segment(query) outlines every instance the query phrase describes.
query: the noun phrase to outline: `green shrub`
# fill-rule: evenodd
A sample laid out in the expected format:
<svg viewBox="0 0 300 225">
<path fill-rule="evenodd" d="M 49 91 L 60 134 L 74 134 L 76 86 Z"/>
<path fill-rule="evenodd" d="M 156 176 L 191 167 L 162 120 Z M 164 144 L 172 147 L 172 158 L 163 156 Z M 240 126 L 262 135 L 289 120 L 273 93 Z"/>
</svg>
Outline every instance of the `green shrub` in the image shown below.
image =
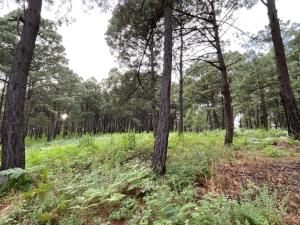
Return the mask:
<svg viewBox="0 0 300 225">
<path fill-rule="evenodd" d="M 125 151 L 132 151 L 136 149 L 136 137 L 135 133 L 130 132 L 130 133 L 123 134 L 122 137 L 121 145 L 120 147 Z"/>
<path fill-rule="evenodd" d="M 90 135 L 85 135 L 79 139 L 79 143 L 78 146 L 79 148 L 83 148 L 87 149 L 92 150 L 96 149 L 96 142 L 94 137 Z"/>
<path fill-rule="evenodd" d="M 263 154 L 269 157 L 276 158 L 290 156 L 294 155 L 293 154 L 293 152 L 291 150 L 287 149 L 282 149 L 275 146 L 268 146 L 264 148 L 262 152 L 263 152 Z"/>
<path fill-rule="evenodd" d="M 202 179 L 207 179 L 210 177 L 210 173 L 207 156 L 206 156 L 205 152 L 198 149 L 193 149 L 183 150 L 179 150 L 171 154 L 167 162 L 167 178 L 168 178 L 167 182 L 175 189 L 179 191 L 183 188 L 191 184 L 198 178 Z"/>
</svg>

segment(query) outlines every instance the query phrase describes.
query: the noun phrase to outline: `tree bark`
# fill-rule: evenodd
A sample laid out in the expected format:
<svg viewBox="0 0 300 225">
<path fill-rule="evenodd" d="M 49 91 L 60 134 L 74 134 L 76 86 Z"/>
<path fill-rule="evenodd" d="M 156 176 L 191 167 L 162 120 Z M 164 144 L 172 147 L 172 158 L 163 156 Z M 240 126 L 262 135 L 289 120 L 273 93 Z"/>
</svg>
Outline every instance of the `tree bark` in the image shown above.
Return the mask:
<svg viewBox="0 0 300 225">
<path fill-rule="evenodd" d="M 285 51 L 281 35 L 281 31 L 276 7 L 275 0 L 267 0 L 267 5 L 269 21 L 269 25 L 271 30 L 271 34 L 274 48 L 275 56 L 276 60 L 277 72 L 280 85 L 280 93 L 281 99 L 284 109 L 288 131 L 289 135 L 295 138 L 300 139 L 300 114 L 290 83 L 289 74 L 286 60 Z"/>
<path fill-rule="evenodd" d="M 12 65 L 11 72 L 8 83 L 3 122 L 2 123 L 2 160 L 1 169 L 3 170 L 16 167 L 25 168 L 25 149 L 24 138 L 25 140 L 24 131 L 24 114 L 26 85 L 32 58 L 35 46 L 35 43 L 39 28 L 42 0 L 28 0 L 28 7 L 25 14 L 24 24 L 20 40 L 16 50 Z"/>
<path fill-rule="evenodd" d="M 220 42 L 219 30 L 219 26 L 216 19 L 216 15 L 214 6 L 214 2 L 212 0 L 211 4 L 212 10 L 212 19 L 215 42 L 215 45 L 217 52 L 218 61 L 221 74 L 222 84 L 222 94 L 224 98 L 224 116 L 226 132 L 225 137 L 224 143 L 227 144 L 231 144 L 233 140 L 234 124 L 232 107 L 231 102 L 231 97 L 228 78 L 227 67 L 224 58 Z"/>
<path fill-rule="evenodd" d="M 172 61 L 172 0 L 164 0 L 164 25 L 165 29 L 164 34 L 164 59 L 163 72 L 161 84 L 160 103 L 160 108 L 159 119 L 157 129 L 157 134 L 155 139 L 155 143 L 153 161 L 153 168 L 157 175 L 164 175 L 166 170 L 165 165 L 167 154 L 168 142 L 170 122 L 170 91 L 171 83 Z"/>
</svg>

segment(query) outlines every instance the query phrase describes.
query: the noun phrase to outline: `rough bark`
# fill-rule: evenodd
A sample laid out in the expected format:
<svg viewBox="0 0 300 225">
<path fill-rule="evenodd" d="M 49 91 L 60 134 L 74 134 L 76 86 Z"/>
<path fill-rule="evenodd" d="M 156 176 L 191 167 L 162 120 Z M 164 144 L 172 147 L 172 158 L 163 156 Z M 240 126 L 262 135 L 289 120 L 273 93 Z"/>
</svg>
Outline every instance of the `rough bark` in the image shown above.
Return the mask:
<svg viewBox="0 0 300 225">
<path fill-rule="evenodd" d="M 216 19 L 216 15 L 215 11 L 214 4 L 215 3 L 211 2 L 212 12 L 212 19 L 215 42 L 215 46 L 217 51 L 218 62 L 221 75 L 222 83 L 222 94 L 224 98 L 224 115 L 225 127 L 226 131 L 224 143 L 227 144 L 231 144 L 233 140 L 234 124 L 232 106 L 231 101 L 231 97 L 229 84 L 227 68 L 224 58 L 221 46 L 219 32 L 219 26 Z"/>
<path fill-rule="evenodd" d="M 285 114 L 288 129 L 288 133 L 295 138 L 300 139 L 300 114 L 290 83 L 289 74 L 286 60 L 285 51 L 281 35 L 281 31 L 276 7 L 275 0 L 267 0 L 267 5 L 269 21 L 269 25 L 271 30 L 271 33 L 274 49 L 276 61 L 277 72 L 280 85 L 280 94 Z"/>
<path fill-rule="evenodd" d="M 166 170 L 165 165 L 167 155 L 168 141 L 170 121 L 170 92 L 171 82 L 172 60 L 172 0 L 164 0 L 164 29 L 165 27 L 164 36 L 164 58 L 163 73 L 161 82 L 160 105 L 159 119 L 157 129 L 157 134 L 155 139 L 155 143 L 153 159 L 153 168 L 157 175 L 164 175 Z"/>
<path fill-rule="evenodd" d="M 25 98 L 26 86 L 28 75 L 35 45 L 35 41 L 39 30 L 40 19 L 42 0 L 28 0 L 28 7 L 25 14 L 24 24 L 20 40 L 17 47 L 13 61 L 8 83 L 5 104 L 4 116 L 2 124 L 2 160 L 1 169 L 3 170 L 16 167 L 25 168 L 25 165 L 24 124 Z"/>
</svg>

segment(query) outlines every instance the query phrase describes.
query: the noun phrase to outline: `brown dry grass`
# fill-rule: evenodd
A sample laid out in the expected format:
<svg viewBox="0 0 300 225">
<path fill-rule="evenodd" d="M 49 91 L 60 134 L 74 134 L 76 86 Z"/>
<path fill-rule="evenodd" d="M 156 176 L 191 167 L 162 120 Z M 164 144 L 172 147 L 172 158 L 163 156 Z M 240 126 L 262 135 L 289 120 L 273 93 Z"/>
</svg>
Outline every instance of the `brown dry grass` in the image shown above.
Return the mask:
<svg viewBox="0 0 300 225">
<path fill-rule="evenodd" d="M 213 167 L 213 175 L 211 179 L 207 181 L 201 180 L 197 181 L 200 188 L 200 195 L 207 192 L 215 193 L 216 194 L 223 193 L 230 198 L 239 198 L 241 189 L 245 187 L 258 188 L 258 187 L 267 186 L 270 191 L 277 194 L 278 201 L 279 205 L 286 201 L 287 211 L 285 217 L 285 224 L 290 225 L 300 225 L 300 157 L 297 153 L 294 157 L 287 157 L 275 160 L 257 153 L 255 154 L 244 152 L 236 152 L 234 158 L 234 162 L 221 164 Z M 280 144 L 278 147 L 282 148 L 284 144 Z"/>
</svg>

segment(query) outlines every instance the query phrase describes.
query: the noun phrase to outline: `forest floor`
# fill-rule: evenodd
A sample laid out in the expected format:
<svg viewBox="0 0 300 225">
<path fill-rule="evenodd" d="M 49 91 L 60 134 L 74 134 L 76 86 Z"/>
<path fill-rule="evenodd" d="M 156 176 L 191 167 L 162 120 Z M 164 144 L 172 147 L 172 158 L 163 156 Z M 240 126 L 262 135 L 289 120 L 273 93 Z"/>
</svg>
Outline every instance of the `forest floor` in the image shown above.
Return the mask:
<svg viewBox="0 0 300 225">
<path fill-rule="evenodd" d="M 153 148 L 153 134 L 109 134 L 92 137 L 73 138 L 65 140 L 59 139 L 47 144 L 44 140 L 26 140 L 26 159 L 27 167 L 25 171 L 11 170 L 9 175 L 13 178 L 8 189 L 0 191 L 0 225 L 5 224 L 102 224 L 123 225 L 127 224 L 180 225 L 277 225 L 281 224 L 299 225 L 300 217 L 300 142 L 287 138 L 284 130 L 240 130 L 235 133 L 234 144 L 229 147 L 223 145 L 223 131 L 218 131 L 199 133 L 187 133 L 180 137 L 174 133 L 170 135 L 166 176 L 157 179 L 150 167 L 150 161 Z"/>
</svg>

